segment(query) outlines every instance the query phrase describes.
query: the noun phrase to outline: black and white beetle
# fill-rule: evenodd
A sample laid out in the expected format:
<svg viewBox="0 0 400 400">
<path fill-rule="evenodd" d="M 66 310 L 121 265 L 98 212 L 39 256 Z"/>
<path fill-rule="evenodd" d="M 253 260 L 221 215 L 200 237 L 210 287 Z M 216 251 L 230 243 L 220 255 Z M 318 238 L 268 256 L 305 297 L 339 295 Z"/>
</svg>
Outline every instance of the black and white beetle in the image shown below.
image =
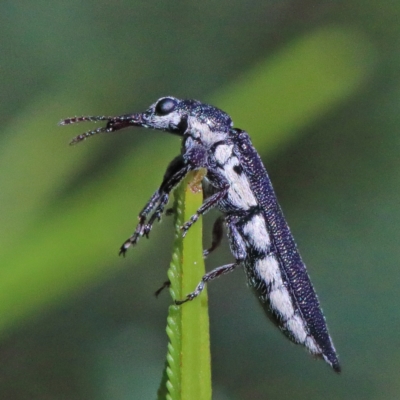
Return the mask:
<svg viewBox="0 0 400 400">
<path fill-rule="evenodd" d="M 141 236 L 148 236 L 155 221 L 160 219 L 168 202 L 171 190 L 179 184 L 189 171 L 205 168 L 207 172 L 202 184 L 207 195 L 203 204 L 182 228 L 183 236 L 197 219 L 215 206 L 224 214 L 214 223 L 212 248 L 205 251 L 205 256 L 217 247 L 222 237 L 222 224 L 226 224 L 230 246 L 235 262 L 217 268 L 206 274 L 194 291 L 178 304 L 194 299 L 203 290 L 205 283 L 240 266 L 244 267 L 248 280 L 270 318 L 295 343 L 303 344 L 312 354 L 320 356 L 338 372 L 341 368 L 314 290 L 289 228 L 282 213 L 266 170 L 247 133 L 234 127 L 230 117 L 218 108 L 192 100 L 181 100 L 169 96 L 161 98 L 142 113 L 130 114 L 115 117 L 99 116 L 76 117 L 63 120 L 59 124 L 64 125 L 85 121 L 107 121 L 106 126 L 82 134 L 73 139 L 71 145 L 102 132 L 113 132 L 132 126 L 156 129 L 182 136 L 181 154 L 171 161 L 165 173 L 162 183 L 139 214 L 139 222 L 133 234 L 121 247 L 120 254 L 125 254 L 128 248 L 136 244 Z"/>
</svg>

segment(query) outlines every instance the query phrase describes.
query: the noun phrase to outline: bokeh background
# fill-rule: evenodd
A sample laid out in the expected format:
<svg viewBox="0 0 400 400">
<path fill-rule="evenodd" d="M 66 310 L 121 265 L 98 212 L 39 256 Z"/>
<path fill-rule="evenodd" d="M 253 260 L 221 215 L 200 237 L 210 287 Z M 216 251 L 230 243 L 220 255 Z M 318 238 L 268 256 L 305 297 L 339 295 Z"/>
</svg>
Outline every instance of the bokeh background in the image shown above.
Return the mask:
<svg viewBox="0 0 400 400">
<path fill-rule="evenodd" d="M 323 306 L 344 369 L 340 376 L 285 339 L 269 322 L 246 286 L 244 273 L 239 270 L 209 285 L 214 399 L 400 399 L 400 314 L 399 310 L 400 258 L 400 51 L 400 2 L 387 0 L 305 1 L 282 0 L 178 1 L 39 1 L 5 0 L 0 3 L 0 90 L 1 96 L 0 165 L 0 399 L 153 399 L 162 374 L 166 350 L 165 320 L 170 299 L 166 291 L 157 300 L 152 294 L 166 278 L 173 234 L 171 221 L 167 218 L 153 230 L 151 240 L 144 240 L 123 259 L 117 256 L 118 248 L 135 227 L 137 213 L 159 184 L 168 161 L 180 151 L 180 139 L 157 132 L 130 129 L 114 135 L 98 136 L 72 148 L 67 145 L 73 136 L 93 127 L 89 124 L 58 128 L 58 120 L 75 115 L 115 115 L 144 110 L 159 97 L 170 95 L 213 103 L 231 114 L 236 126 L 248 130 L 266 165 Z M 208 269 L 232 260 L 225 240 L 221 249 L 207 260 Z M 209 244 L 214 213 L 205 217 L 205 245 Z"/>
</svg>

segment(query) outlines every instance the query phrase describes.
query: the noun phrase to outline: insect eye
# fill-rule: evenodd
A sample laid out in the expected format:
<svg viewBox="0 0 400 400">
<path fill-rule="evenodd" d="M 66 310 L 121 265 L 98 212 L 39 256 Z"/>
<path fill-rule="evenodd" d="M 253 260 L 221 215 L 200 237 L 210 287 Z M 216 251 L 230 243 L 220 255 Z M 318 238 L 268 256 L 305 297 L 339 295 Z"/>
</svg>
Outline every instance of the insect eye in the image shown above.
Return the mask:
<svg viewBox="0 0 400 400">
<path fill-rule="evenodd" d="M 174 99 L 170 98 L 164 98 L 157 103 L 155 107 L 155 112 L 156 114 L 161 116 L 166 115 L 170 113 L 174 110 L 177 103 L 178 102 Z"/>
</svg>

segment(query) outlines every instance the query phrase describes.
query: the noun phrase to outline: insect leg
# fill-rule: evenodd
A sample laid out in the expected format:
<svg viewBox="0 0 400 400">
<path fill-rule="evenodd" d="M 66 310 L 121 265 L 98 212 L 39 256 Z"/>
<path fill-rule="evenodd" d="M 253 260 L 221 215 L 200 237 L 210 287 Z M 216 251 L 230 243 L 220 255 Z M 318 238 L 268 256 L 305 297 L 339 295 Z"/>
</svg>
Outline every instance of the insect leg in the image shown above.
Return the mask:
<svg viewBox="0 0 400 400">
<path fill-rule="evenodd" d="M 218 204 L 218 202 L 224 198 L 228 191 L 230 186 L 228 181 L 223 175 L 218 172 L 209 169 L 207 172 L 207 176 L 213 175 L 213 182 L 218 182 L 218 186 L 215 187 L 219 190 L 206 199 L 200 208 L 196 212 L 181 228 L 183 232 L 182 236 L 184 237 L 187 233 L 191 226 L 197 221 L 199 217 L 207 212 Z"/>
<path fill-rule="evenodd" d="M 177 157 L 177 158 L 173 160 L 169 166 L 165 175 L 163 181 L 159 190 L 163 193 L 160 197 L 158 205 L 156 209 L 150 218 L 144 229 L 143 234 L 148 237 L 153 225 L 156 220 L 160 221 L 162 215 L 167 204 L 169 200 L 169 195 L 173 188 L 186 176 L 187 172 L 191 169 L 190 166 L 185 163 L 181 155 Z"/>
<path fill-rule="evenodd" d="M 212 242 L 211 247 L 203 251 L 203 257 L 205 258 L 219 246 L 222 240 L 223 236 L 223 224 L 225 219 L 224 216 L 219 216 L 214 223 L 212 233 Z"/>
<path fill-rule="evenodd" d="M 210 248 L 203 251 L 203 257 L 205 258 L 220 245 L 221 242 L 223 237 L 223 224 L 225 219 L 224 216 L 219 216 L 214 223 L 213 228 L 212 234 L 213 238 L 212 239 L 212 244 Z M 156 297 L 166 288 L 170 286 L 170 282 L 169 280 L 165 282 L 164 282 L 162 286 L 155 292 Z"/>
<path fill-rule="evenodd" d="M 236 227 L 236 217 L 232 216 L 227 219 L 228 227 L 228 231 L 231 249 L 232 253 L 237 261 L 233 263 L 218 267 L 211 271 L 205 274 L 202 279 L 193 292 L 189 293 L 183 300 L 177 300 L 174 302 L 178 305 L 188 301 L 192 300 L 199 295 L 204 288 L 206 283 L 224 274 L 226 274 L 234 270 L 238 266 L 242 265 L 243 261 L 248 257 L 246 250 L 245 244 L 239 232 Z"/>
<path fill-rule="evenodd" d="M 190 168 L 184 161 L 183 156 L 178 156 L 169 164 L 160 187 L 153 195 L 142 211 L 139 216 L 139 222 L 133 234 L 121 246 L 119 254 L 124 255 L 129 247 L 136 244 L 140 238 L 144 235 L 148 236 L 155 220 L 160 218 L 169 199 L 169 194 L 174 187 L 186 176 Z M 150 218 L 146 225 L 146 220 L 147 216 L 155 207 L 156 209 L 152 216 Z"/>
<path fill-rule="evenodd" d="M 205 274 L 200 282 L 197 286 L 194 291 L 188 294 L 185 299 L 181 300 L 175 300 L 175 305 L 180 305 L 195 298 L 202 292 L 204 288 L 206 283 L 224 274 L 226 274 L 234 270 L 238 266 L 240 265 L 240 261 L 235 261 L 237 262 L 218 267 L 211 271 Z"/>
<path fill-rule="evenodd" d="M 142 234 L 139 235 L 148 234 L 145 229 L 143 232 L 143 226 L 145 224 L 148 214 L 158 205 L 157 209 L 159 208 L 161 203 L 165 203 L 164 206 L 168 203 L 168 194 L 163 192 L 165 192 L 165 185 L 168 191 L 168 187 L 167 183 L 171 181 L 174 177 L 174 173 L 182 171 L 183 166 L 182 161 L 182 157 L 178 156 L 170 163 L 164 176 L 163 181 L 159 189 L 155 192 L 151 198 L 140 213 L 139 216 L 139 223 L 135 231 Z M 159 213 L 158 211 L 158 219 L 160 219 L 162 213 L 163 207 Z M 163 198 L 164 195 L 167 194 L 167 199 Z"/>
<path fill-rule="evenodd" d="M 161 219 L 161 215 L 163 214 L 165 206 L 166 206 L 169 200 L 169 194 L 163 194 L 155 211 L 152 215 L 148 221 L 148 222 L 144 227 L 143 235 L 145 235 L 148 239 L 148 236 L 151 230 L 153 225 L 156 220 L 160 221 Z"/>
<path fill-rule="evenodd" d="M 138 216 L 139 222 L 135 229 L 134 233 L 131 236 L 124 244 L 120 249 L 119 254 L 125 255 L 126 250 L 131 246 L 136 244 L 139 239 L 145 232 L 145 224 L 147 216 L 156 206 L 160 198 L 160 193 L 158 189 L 150 199 Z"/>
<path fill-rule="evenodd" d="M 147 216 L 156 206 L 160 199 L 161 195 L 159 189 L 153 194 L 153 195 L 143 209 L 139 214 L 139 223 L 144 224 L 146 220 Z"/>
</svg>

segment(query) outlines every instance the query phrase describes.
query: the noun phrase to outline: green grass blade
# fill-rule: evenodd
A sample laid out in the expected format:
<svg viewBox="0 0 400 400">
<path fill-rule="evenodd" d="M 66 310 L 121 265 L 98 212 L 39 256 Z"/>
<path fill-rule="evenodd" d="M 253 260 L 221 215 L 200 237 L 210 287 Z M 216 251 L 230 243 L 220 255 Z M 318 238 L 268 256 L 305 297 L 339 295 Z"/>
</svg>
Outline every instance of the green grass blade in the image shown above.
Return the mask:
<svg viewBox="0 0 400 400">
<path fill-rule="evenodd" d="M 188 399 L 207 400 L 211 399 L 211 376 L 208 311 L 208 302 L 206 288 L 198 298 L 179 306 L 170 306 L 168 318 L 167 332 L 169 339 L 167 360 L 168 364 L 167 372 L 169 379 L 167 386 L 169 393 L 168 400 Z M 174 246 L 173 257 L 168 275 L 171 283 L 170 290 L 173 299 L 181 299 L 187 294 L 195 289 L 205 272 L 202 250 L 202 228 L 201 217 L 190 229 L 184 240 L 180 228 L 196 211 L 202 203 L 202 191 L 194 191 L 189 182 L 194 177 L 192 173 L 176 191 L 176 236 Z"/>
</svg>

